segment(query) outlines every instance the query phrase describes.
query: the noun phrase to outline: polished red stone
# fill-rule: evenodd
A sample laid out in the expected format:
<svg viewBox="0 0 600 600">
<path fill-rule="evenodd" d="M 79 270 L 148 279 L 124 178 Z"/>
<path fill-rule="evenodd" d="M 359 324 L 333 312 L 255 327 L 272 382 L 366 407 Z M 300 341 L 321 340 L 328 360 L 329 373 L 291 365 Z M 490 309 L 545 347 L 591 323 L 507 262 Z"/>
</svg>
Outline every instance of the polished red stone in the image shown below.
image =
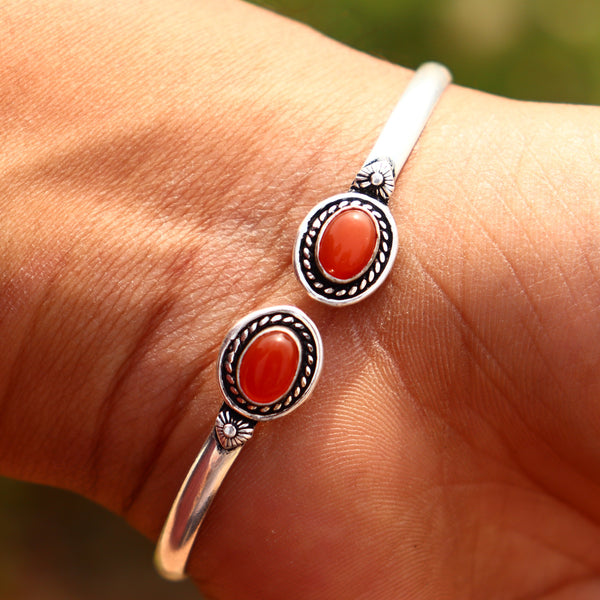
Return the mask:
<svg viewBox="0 0 600 600">
<path fill-rule="evenodd" d="M 254 403 L 267 405 L 282 397 L 290 388 L 294 381 L 298 368 L 300 356 L 298 345 L 292 335 L 280 330 L 271 330 L 258 335 L 248 346 L 240 360 L 238 381 L 241 389 L 245 396 Z"/>
<path fill-rule="evenodd" d="M 318 251 L 318 260 L 325 273 L 339 280 L 350 280 L 359 275 L 367 266 L 371 260 L 376 249 L 377 241 L 377 229 L 373 218 L 364 210 L 357 208 L 351 208 L 341 211 L 332 218 L 321 235 Z"/>
</svg>

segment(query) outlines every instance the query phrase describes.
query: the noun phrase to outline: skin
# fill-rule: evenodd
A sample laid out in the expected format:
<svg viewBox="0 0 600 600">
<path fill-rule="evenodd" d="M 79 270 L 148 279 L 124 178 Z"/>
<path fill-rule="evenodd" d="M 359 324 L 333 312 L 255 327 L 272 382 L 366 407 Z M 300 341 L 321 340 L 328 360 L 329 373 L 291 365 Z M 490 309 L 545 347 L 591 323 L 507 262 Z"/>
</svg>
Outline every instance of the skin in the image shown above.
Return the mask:
<svg viewBox="0 0 600 600">
<path fill-rule="evenodd" d="M 336 309 L 308 300 L 293 274 L 291 252 L 297 226 L 316 201 L 347 189 L 410 76 L 410 72 L 339 45 L 305 27 L 233 0 L 116 2 L 4 0 L 0 9 L 0 333 L 0 471 L 2 475 L 69 488 L 109 508 L 155 540 L 176 491 L 214 421 L 220 402 L 214 364 L 223 335 L 246 312 L 274 304 L 296 304 L 317 322 L 325 344 L 324 374 L 312 398 L 292 416 L 259 426 L 217 496 L 193 551 L 188 570 L 207 597 L 218 599 L 386 599 L 591 600 L 600 597 L 600 256 L 599 244 L 600 114 L 597 108 L 515 102 L 454 86 L 445 93 L 401 175 L 391 205 L 400 233 L 400 251 L 391 276 L 378 292 L 359 306 Z"/>
</svg>

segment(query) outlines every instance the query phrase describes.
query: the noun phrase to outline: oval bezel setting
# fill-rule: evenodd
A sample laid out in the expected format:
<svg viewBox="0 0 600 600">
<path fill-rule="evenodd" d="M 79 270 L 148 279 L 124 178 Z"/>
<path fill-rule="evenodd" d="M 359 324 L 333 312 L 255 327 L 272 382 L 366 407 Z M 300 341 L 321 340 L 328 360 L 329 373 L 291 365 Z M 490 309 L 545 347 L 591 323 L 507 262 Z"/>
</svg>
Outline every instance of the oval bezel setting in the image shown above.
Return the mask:
<svg viewBox="0 0 600 600">
<path fill-rule="evenodd" d="M 316 205 L 309 213 L 300 226 L 296 240 L 293 256 L 294 267 L 298 278 L 311 297 L 333 306 L 340 306 L 358 302 L 375 291 L 385 280 L 395 260 L 398 248 L 396 225 L 389 209 L 383 204 L 363 194 L 356 192 L 346 192 L 329 198 Z M 350 280 L 339 280 L 324 272 L 320 265 L 318 255 L 318 244 L 321 234 L 337 213 L 348 208 L 359 208 L 369 213 L 377 225 L 378 231 L 377 244 L 371 260 L 365 269 Z"/>
<path fill-rule="evenodd" d="M 218 379 L 226 404 L 241 414 L 257 421 L 274 419 L 295 409 L 303 402 L 312 390 L 319 376 L 321 368 L 322 344 L 320 336 L 314 323 L 300 310 L 290 306 L 278 306 L 252 313 L 239 322 L 228 334 L 222 346 L 218 363 Z M 298 343 L 299 353 L 298 367 L 292 384 L 285 394 L 268 404 L 255 403 L 244 394 L 239 383 L 239 368 L 241 360 L 246 350 L 257 337 L 271 330 L 285 331 Z"/>
</svg>

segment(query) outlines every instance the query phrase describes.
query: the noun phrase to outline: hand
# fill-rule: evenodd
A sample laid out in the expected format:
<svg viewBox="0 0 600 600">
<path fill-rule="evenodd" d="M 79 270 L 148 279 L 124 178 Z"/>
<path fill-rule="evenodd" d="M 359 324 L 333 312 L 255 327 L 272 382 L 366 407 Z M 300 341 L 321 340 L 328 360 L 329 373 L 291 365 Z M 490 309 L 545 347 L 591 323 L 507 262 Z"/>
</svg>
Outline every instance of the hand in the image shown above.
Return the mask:
<svg viewBox="0 0 600 600">
<path fill-rule="evenodd" d="M 401 176 L 391 206 L 400 230 L 400 253 L 391 276 L 376 294 L 355 308 L 331 309 L 308 300 L 293 276 L 290 255 L 298 223 L 317 201 L 347 188 L 411 74 L 343 47 L 302 26 L 234 1 L 117 3 L 8 1 L 0 11 L 1 223 L 0 315 L 2 415 L 0 434 L 0 470 L 4 475 L 66 487 L 106 506 L 155 539 L 177 490 L 221 405 L 213 366 L 223 335 L 245 312 L 275 303 L 295 303 L 317 321 L 325 342 L 325 370 L 314 396 L 294 415 L 259 428 L 223 485 L 197 540 L 189 570 L 206 594 L 219 599 L 439 598 L 589 600 L 600 594 L 600 377 L 598 109 L 513 102 L 453 86 L 444 96 Z"/>
</svg>

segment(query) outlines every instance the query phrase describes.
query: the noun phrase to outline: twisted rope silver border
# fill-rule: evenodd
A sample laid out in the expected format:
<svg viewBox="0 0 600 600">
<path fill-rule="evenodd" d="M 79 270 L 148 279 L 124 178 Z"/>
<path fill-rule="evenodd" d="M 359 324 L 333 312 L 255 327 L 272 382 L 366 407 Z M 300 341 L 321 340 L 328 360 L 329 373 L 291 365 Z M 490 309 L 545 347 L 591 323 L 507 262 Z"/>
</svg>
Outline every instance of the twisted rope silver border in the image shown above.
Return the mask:
<svg viewBox="0 0 600 600">
<path fill-rule="evenodd" d="M 346 192 L 329 198 L 316 205 L 310 212 L 300 226 L 294 249 L 293 261 L 296 272 L 301 283 L 312 297 L 327 304 L 339 306 L 357 302 L 375 291 L 387 276 L 394 262 L 397 252 L 397 229 L 393 218 L 388 208 L 381 203 L 363 194 L 356 192 Z M 345 282 L 335 281 L 327 277 L 320 268 L 316 254 L 317 241 L 323 227 L 336 212 L 347 207 L 356 207 L 368 211 L 378 223 L 379 235 L 373 261 L 368 268 L 356 278 Z"/>
<path fill-rule="evenodd" d="M 286 414 L 301 404 L 316 381 L 320 372 L 322 349 L 322 343 L 315 325 L 299 310 L 287 306 L 273 308 L 253 313 L 237 324 L 227 337 L 222 347 L 218 365 L 219 383 L 226 402 L 231 408 L 243 415 L 257 421 L 270 420 Z M 267 330 L 274 327 L 287 330 L 298 340 L 300 349 L 299 367 L 295 380 L 287 393 L 274 403 L 266 406 L 254 404 L 243 394 L 237 381 L 238 363 L 244 351 L 257 336 Z"/>
</svg>

